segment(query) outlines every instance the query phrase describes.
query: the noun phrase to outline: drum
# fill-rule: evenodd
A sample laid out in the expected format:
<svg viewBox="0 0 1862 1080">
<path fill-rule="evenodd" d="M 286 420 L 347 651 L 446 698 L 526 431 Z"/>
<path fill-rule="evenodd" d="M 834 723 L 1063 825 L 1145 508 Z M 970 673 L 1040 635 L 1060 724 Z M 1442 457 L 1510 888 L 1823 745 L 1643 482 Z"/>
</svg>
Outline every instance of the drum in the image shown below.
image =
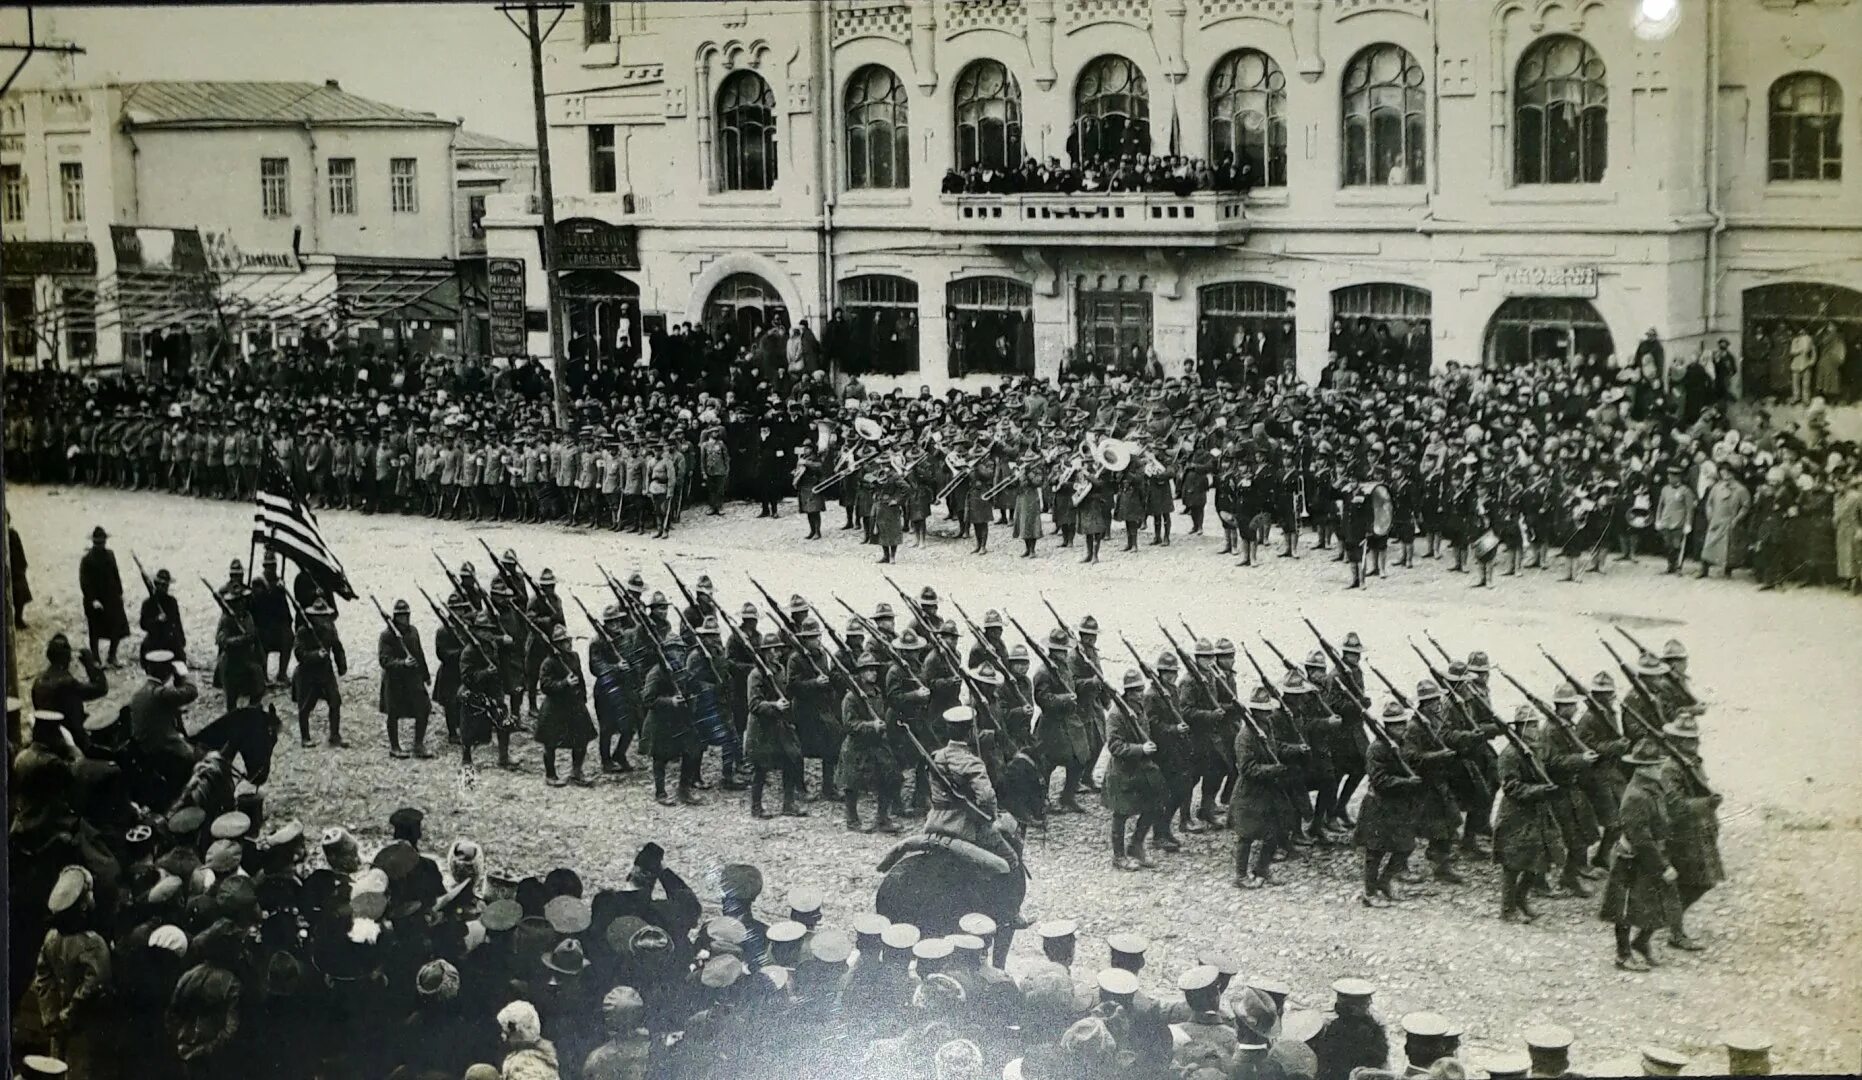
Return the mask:
<svg viewBox="0 0 1862 1080">
<path fill-rule="evenodd" d="M 1496 554 L 1501 544 L 1499 536 L 1489 528 L 1475 541 L 1474 550 L 1477 558 L 1484 563 L 1492 560 Z"/>
<path fill-rule="evenodd" d="M 1374 487 L 1371 498 L 1372 506 L 1372 531 L 1375 536 L 1389 536 L 1393 523 L 1393 501 L 1387 487 L 1381 483 Z"/>
</svg>

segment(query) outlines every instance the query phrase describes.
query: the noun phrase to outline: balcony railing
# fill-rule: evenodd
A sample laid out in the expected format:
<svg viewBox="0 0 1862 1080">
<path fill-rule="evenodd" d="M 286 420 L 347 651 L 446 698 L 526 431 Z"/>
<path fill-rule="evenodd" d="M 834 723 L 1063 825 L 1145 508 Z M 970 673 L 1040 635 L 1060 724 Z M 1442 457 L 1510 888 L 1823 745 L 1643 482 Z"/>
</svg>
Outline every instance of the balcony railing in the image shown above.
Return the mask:
<svg viewBox="0 0 1862 1080">
<path fill-rule="evenodd" d="M 1084 242 L 1135 245 L 1158 244 L 1227 243 L 1246 235 L 1249 226 L 1243 196 L 1232 192 L 1202 192 L 1184 196 L 1149 192 L 997 195 L 942 195 L 944 226 L 950 230 L 1002 237 L 1003 242 L 1064 242 L 1072 238 Z"/>
</svg>

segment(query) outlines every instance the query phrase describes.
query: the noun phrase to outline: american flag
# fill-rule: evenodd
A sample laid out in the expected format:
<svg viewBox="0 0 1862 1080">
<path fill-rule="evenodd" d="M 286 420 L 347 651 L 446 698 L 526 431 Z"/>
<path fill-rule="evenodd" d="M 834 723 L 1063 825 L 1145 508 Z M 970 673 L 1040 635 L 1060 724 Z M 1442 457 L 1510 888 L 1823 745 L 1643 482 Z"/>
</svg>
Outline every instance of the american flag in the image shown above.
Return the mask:
<svg viewBox="0 0 1862 1080">
<path fill-rule="evenodd" d="M 262 464 L 257 488 L 254 541 L 279 553 L 311 574 L 326 593 L 350 600 L 358 598 L 341 564 L 323 539 L 314 514 L 297 495 L 282 465 L 274 455 L 267 453 Z"/>
</svg>

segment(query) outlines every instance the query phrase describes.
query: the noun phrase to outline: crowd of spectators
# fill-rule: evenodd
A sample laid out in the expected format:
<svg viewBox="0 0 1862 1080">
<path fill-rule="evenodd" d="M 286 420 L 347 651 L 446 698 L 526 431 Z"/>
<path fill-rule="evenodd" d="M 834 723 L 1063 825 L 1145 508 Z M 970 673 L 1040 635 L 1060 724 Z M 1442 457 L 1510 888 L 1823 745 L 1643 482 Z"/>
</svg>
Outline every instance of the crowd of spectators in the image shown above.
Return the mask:
<svg viewBox="0 0 1862 1080">
<path fill-rule="evenodd" d="M 1185 155 L 1161 155 L 1133 152 L 1064 165 L 1057 156 L 1041 161 L 1029 156 L 1016 168 L 997 168 L 979 163 L 962 170 L 948 169 L 940 183 L 943 194 L 1092 194 L 1148 192 L 1187 196 L 1199 191 L 1246 194 L 1257 182 L 1248 163 L 1226 155 L 1213 162 L 1205 158 Z"/>
</svg>

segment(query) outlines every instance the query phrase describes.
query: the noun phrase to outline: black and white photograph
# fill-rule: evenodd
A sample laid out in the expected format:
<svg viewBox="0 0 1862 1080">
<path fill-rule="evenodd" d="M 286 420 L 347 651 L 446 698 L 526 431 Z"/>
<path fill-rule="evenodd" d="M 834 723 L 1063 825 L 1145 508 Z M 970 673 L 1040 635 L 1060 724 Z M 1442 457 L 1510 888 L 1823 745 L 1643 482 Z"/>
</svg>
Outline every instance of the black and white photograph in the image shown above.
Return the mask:
<svg viewBox="0 0 1862 1080">
<path fill-rule="evenodd" d="M 7 707 L 5 1076 L 37 1080 L 1323 1080 L 1857 1074 L 1862 1062 L 1862 0 L 482 0 L 478 2 L 0 6 L 0 259 Z"/>
</svg>

